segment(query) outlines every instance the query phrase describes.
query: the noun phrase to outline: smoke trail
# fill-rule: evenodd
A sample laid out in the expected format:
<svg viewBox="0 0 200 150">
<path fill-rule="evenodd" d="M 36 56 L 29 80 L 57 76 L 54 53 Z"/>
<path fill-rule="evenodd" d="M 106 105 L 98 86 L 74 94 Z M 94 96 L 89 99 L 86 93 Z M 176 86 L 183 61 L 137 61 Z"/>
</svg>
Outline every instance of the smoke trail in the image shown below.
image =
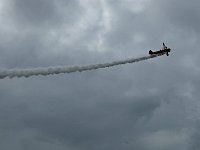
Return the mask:
<svg viewBox="0 0 200 150">
<path fill-rule="evenodd" d="M 126 64 L 129 63 L 133 63 L 149 59 L 159 56 L 162 56 L 160 55 L 149 55 L 151 56 L 147 56 L 139 58 L 134 58 L 120 61 L 116 61 L 109 63 L 97 64 L 93 65 L 79 66 L 66 67 L 68 66 L 56 67 L 39 68 L 29 69 L 16 69 L 4 70 L 0 70 L 0 79 L 6 78 L 7 77 L 11 78 L 16 77 L 27 77 L 41 75 L 45 75 L 43 76 L 50 75 L 64 73 L 80 72 L 85 71 L 98 69 L 103 68 L 112 67 L 118 65 Z"/>
</svg>

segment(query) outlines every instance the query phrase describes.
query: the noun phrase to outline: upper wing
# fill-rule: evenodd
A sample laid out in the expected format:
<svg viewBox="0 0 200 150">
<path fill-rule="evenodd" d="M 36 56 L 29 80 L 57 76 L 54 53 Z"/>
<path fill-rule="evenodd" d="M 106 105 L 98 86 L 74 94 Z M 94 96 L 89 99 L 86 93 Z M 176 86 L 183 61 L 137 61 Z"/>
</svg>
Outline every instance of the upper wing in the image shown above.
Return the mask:
<svg viewBox="0 0 200 150">
<path fill-rule="evenodd" d="M 167 48 L 165 45 L 164 41 L 163 44 L 162 50 L 163 48 L 163 50 Z"/>
</svg>

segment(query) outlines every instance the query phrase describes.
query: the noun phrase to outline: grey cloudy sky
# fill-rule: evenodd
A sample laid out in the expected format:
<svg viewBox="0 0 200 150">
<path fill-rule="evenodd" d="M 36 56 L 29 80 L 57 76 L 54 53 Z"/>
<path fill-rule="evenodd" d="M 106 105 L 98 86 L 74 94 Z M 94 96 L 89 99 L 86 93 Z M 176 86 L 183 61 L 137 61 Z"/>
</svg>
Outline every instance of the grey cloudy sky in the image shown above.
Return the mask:
<svg viewBox="0 0 200 150">
<path fill-rule="evenodd" d="M 49 76 L 41 76 L 26 78 L 0 79 L 0 149 L 5 150 L 11 149 L 22 150 L 67 150 L 100 150 L 104 149 L 115 150 L 196 150 L 200 149 L 200 107 L 199 96 L 200 84 L 199 77 L 200 71 L 199 67 L 200 63 L 199 59 L 200 53 L 199 49 L 200 25 L 200 2 L 196 0 L 78 0 L 0 0 L 0 68 L 25 68 L 67 65 L 81 65 L 107 62 L 146 55 L 149 49 L 159 49 L 163 41 L 172 49 L 169 58 L 165 56 L 138 63 L 91 71 L 81 73 L 65 74 Z"/>
</svg>

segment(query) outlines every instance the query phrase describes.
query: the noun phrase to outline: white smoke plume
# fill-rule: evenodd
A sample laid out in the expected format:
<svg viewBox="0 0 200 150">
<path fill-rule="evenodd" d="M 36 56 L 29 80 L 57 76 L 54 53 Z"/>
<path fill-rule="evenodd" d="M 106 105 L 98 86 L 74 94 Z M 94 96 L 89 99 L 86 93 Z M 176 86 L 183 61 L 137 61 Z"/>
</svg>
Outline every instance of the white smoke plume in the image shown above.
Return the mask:
<svg viewBox="0 0 200 150">
<path fill-rule="evenodd" d="M 45 76 L 47 75 L 51 75 L 63 73 L 67 73 L 80 72 L 85 71 L 98 69 L 102 68 L 113 67 L 113 66 L 125 64 L 138 62 L 141 61 L 153 58 L 161 55 L 149 55 L 151 56 L 146 56 L 144 57 L 127 59 L 127 60 L 116 61 L 109 63 L 98 64 L 81 66 L 76 66 L 68 67 L 70 66 L 52 67 L 41 68 L 21 69 L 14 69 L 4 70 L 0 69 L 0 79 L 6 78 L 7 77 L 11 78 L 18 77 L 27 77 L 41 75 Z"/>
</svg>

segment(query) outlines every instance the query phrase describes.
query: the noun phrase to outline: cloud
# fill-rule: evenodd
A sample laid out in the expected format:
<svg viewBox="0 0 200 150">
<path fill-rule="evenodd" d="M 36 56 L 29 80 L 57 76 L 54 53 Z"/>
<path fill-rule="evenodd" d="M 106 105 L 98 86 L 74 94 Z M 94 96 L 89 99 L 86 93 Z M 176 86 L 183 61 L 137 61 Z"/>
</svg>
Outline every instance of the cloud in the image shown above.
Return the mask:
<svg viewBox="0 0 200 150">
<path fill-rule="evenodd" d="M 139 56 L 148 53 L 149 49 L 159 49 L 162 42 L 166 43 L 172 50 L 170 57 L 161 57 L 145 62 L 98 70 L 76 74 L 71 74 L 45 77 L 41 76 L 34 78 L 15 78 L 11 80 L 6 78 L 0 81 L 0 125 L 1 137 L 0 145 L 1 149 L 56 149 L 123 149 L 127 150 L 132 149 L 144 150 L 149 149 L 199 149 L 198 127 L 199 113 L 199 53 L 198 48 L 199 38 L 198 15 L 199 9 L 197 0 L 187 1 L 162 1 L 154 0 L 137 2 L 129 0 L 89 1 L 39 1 L 10 0 L 0 2 L 0 64 L 1 68 L 25 68 L 81 64 L 93 64 Z"/>
<path fill-rule="evenodd" d="M 169 149 L 184 149 L 186 150 L 188 148 L 187 145 L 187 141 L 189 137 L 187 132 L 186 131 L 182 131 L 178 132 L 177 131 L 173 132 L 169 131 L 157 131 L 159 132 L 150 133 L 150 134 L 143 137 L 140 142 L 144 143 L 146 144 L 141 145 L 142 148 L 140 149 L 156 149 L 154 150 L 164 149 L 168 150 Z"/>
</svg>

